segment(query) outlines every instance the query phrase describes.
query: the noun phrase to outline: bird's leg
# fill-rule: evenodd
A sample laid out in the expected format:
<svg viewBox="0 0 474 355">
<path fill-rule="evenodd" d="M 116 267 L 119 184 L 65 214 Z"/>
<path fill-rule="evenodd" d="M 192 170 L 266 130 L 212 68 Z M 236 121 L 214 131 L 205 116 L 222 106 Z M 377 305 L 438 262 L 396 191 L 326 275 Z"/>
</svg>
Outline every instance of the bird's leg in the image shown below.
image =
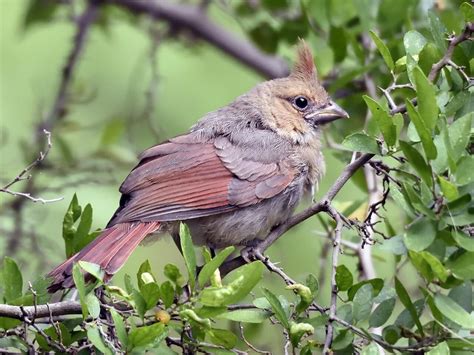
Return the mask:
<svg viewBox="0 0 474 355">
<path fill-rule="evenodd" d="M 243 248 L 240 253 L 242 258 L 248 263 L 254 261 L 258 260 L 265 261 L 269 258 L 265 256 L 264 256 L 262 252 L 258 247 L 257 243 L 254 244 L 256 245 L 249 245 Z"/>
</svg>

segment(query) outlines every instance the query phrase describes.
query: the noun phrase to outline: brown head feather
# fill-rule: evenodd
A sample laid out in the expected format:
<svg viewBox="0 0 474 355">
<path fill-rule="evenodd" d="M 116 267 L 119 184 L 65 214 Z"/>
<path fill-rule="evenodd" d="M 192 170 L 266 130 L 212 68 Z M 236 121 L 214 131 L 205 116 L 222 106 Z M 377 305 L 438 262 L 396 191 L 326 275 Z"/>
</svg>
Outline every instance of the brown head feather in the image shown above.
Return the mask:
<svg viewBox="0 0 474 355">
<path fill-rule="evenodd" d="M 313 57 L 310 47 L 306 43 L 303 39 L 300 39 L 298 46 L 297 58 L 291 74 L 291 76 L 308 81 L 317 80 L 317 72 L 314 64 Z"/>
</svg>

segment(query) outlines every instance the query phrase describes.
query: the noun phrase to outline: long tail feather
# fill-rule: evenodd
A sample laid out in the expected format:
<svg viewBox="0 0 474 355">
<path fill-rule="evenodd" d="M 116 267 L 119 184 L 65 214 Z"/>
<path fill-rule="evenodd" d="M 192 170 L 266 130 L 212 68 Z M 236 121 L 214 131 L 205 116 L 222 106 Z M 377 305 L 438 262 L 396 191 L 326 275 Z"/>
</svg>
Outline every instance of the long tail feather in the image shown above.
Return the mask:
<svg viewBox="0 0 474 355">
<path fill-rule="evenodd" d="M 132 252 L 147 235 L 157 230 L 160 224 L 159 222 L 137 222 L 133 223 L 123 223 L 115 225 L 106 229 L 94 240 L 90 243 L 82 250 L 71 257 L 58 266 L 47 275 L 52 278 L 52 283 L 48 288 L 49 292 L 55 292 L 60 289 L 71 288 L 74 284 L 72 276 L 72 266 L 79 261 L 85 261 L 97 264 L 105 271 L 105 277 L 106 281 L 121 268 Z"/>
</svg>

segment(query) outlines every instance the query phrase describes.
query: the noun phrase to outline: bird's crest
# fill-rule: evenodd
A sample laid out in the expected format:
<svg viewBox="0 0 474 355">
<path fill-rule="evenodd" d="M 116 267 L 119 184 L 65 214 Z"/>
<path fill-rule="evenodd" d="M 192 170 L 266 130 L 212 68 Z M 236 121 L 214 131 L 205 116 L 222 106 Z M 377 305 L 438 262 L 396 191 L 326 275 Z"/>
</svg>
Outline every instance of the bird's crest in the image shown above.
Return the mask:
<svg viewBox="0 0 474 355">
<path fill-rule="evenodd" d="M 292 71 L 291 76 L 301 79 L 310 81 L 317 80 L 317 73 L 315 65 L 314 66 L 313 56 L 310 48 L 303 39 L 300 39 L 298 46 L 297 53 L 297 57 Z"/>
</svg>

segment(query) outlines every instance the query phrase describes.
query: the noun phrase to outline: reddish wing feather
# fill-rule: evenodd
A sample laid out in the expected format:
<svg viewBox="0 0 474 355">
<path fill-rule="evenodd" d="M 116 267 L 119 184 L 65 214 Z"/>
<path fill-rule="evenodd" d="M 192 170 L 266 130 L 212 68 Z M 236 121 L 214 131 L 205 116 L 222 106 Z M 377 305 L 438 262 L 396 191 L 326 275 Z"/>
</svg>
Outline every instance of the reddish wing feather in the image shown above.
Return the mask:
<svg viewBox="0 0 474 355">
<path fill-rule="evenodd" d="M 226 212 L 241 207 L 251 205 L 282 192 L 293 180 L 294 175 L 276 163 L 265 164 L 261 162 L 242 159 L 238 149 L 226 137 L 219 137 L 212 143 L 204 141 L 196 134 L 190 134 L 177 137 L 163 144 L 155 146 L 145 151 L 141 156 L 141 162 L 130 174 L 122 185 L 120 191 L 127 196 L 127 202 L 118 211 L 111 224 L 136 221 L 163 221 L 184 220 Z"/>
</svg>

